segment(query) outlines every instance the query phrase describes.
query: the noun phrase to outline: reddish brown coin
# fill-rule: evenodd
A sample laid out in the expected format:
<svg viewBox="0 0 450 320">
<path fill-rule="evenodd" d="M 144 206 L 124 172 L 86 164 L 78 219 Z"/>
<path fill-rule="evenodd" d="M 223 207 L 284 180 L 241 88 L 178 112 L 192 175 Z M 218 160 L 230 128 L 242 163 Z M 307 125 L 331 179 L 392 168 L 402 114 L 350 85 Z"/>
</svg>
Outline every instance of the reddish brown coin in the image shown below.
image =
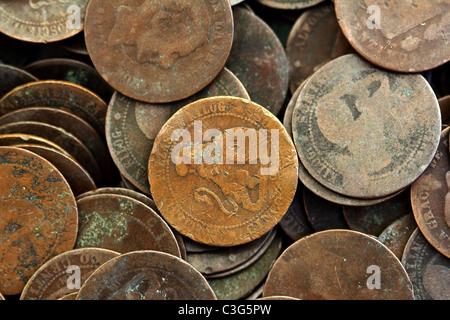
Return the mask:
<svg viewBox="0 0 450 320">
<path fill-rule="evenodd" d="M 272 296 L 277 295 L 290 296 L 304 300 L 413 300 L 413 291 L 411 282 L 399 259 L 379 241 L 365 234 L 348 230 L 327 230 L 302 238 L 288 247 L 281 255 L 274 264 L 265 283 L 263 296 Z M 379 275 L 378 280 L 374 279 Z"/>
<path fill-rule="evenodd" d="M 337 18 L 344 34 L 352 46 L 366 59 L 383 68 L 401 72 L 419 72 L 435 68 L 450 60 L 450 48 L 448 41 L 450 18 L 450 2 L 446 0 L 427 0 L 403 2 L 399 1 L 388 2 L 381 0 L 366 0 L 357 2 L 350 0 L 334 0 Z"/>
<path fill-rule="evenodd" d="M 231 246 L 246 243 L 258 238 L 265 234 L 279 222 L 288 209 L 294 197 L 298 181 L 298 163 L 296 153 L 291 139 L 279 120 L 265 108 L 245 99 L 230 97 L 216 97 L 199 100 L 181 109 L 164 125 L 157 137 L 149 161 L 149 177 L 153 198 L 160 212 L 167 222 L 182 234 L 198 242 L 215 246 Z M 252 142 L 245 143 L 249 136 Z M 271 158 L 267 158 L 269 147 Z M 177 138 L 171 139 L 178 134 L 183 134 Z M 259 150 L 259 157 L 254 153 Z"/>
<path fill-rule="evenodd" d="M 205 278 L 194 268 L 182 259 L 166 253 L 151 251 L 137 251 L 124 254 L 107 262 L 94 271 L 81 288 L 76 300 L 216 300 L 216 296 Z"/>
<path fill-rule="evenodd" d="M 20 144 L 33 144 L 51 148 L 58 151 L 63 154 L 73 159 L 74 158 L 63 149 L 59 146 L 51 141 L 38 136 L 31 135 L 25 134 L 0 134 L 0 146 L 14 146 Z"/>
<path fill-rule="evenodd" d="M 208 85 L 221 71 L 230 52 L 233 35 L 233 20 L 229 0 L 208 1 L 202 0 L 160 0 L 130 1 L 118 0 L 105 2 L 101 0 L 90 1 L 87 11 L 85 32 L 87 49 L 96 68 L 110 85 L 125 96 L 141 101 L 156 103 L 172 102 L 186 98 L 196 93 Z"/>
<path fill-rule="evenodd" d="M 97 248 L 84 248 L 71 250 L 58 255 L 48 261 L 37 270 L 29 280 L 21 293 L 20 300 L 57 300 L 64 297 L 69 294 L 77 293 L 81 286 L 92 273 L 103 264 L 121 254 L 113 251 Z"/>
<path fill-rule="evenodd" d="M 2 275 L 0 279 L 0 289 L 3 294 L 8 295 L 20 294 L 29 279 L 39 267 L 51 258 L 59 254 L 72 249 L 76 240 L 78 224 L 78 211 L 74 196 L 67 182 L 58 170 L 49 162 L 43 158 L 29 151 L 17 148 L 0 147 L 1 168 L 0 205 L 1 218 L 0 223 L 0 271 Z"/>
<path fill-rule="evenodd" d="M 402 259 L 402 256 L 407 243 L 410 238 L 411 234 L 416 230 L 417 226 L 412 212 L 396 220 L 392 223 L 378 236 L 378 240 L 388 247 L 397 257 L 397 258 Z"/>
</svg>

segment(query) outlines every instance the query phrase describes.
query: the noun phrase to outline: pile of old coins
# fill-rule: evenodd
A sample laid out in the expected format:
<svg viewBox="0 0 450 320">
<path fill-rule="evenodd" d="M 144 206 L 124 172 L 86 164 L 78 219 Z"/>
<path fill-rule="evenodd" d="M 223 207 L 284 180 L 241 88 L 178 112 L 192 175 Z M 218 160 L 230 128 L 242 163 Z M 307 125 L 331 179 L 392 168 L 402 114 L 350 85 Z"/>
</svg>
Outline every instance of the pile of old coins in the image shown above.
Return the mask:
<svg viewBox="0 0 450 320">
<path fill-rule="evenodd" d="M 450 44 L 450 0 L 387 1 L 383 0 L 71 0 L 0 0 L 0 300 L 317 300 L 450 300 Z"/>
</svg>

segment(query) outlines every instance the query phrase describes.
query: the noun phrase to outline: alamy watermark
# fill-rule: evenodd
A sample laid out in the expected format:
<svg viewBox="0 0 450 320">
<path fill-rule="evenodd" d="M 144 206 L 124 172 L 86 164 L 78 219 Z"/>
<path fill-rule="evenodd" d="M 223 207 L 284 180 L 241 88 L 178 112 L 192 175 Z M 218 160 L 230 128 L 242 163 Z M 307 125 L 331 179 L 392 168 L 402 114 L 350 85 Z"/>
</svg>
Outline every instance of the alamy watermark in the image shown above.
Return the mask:
<svg viewBox="0 0 450 320">
<path fill-rule="evenodd" d="M 69 30 L 78 30 L 82 29 L 81 13 L 81 9 L 79 6 L 75 5 L 70 5 L 67 9 L 67 13 L 70 15 L 66 22 L 66 25 Z"/>
<path fill-rule="evenodd" d="M 367 7 L 366 13 L 370 15 L 366 21 L 366 25 L 370 30 L 377 29 L 377 30 L 381 29 L 381 11 L 379 6 L 375 5 L 371 5 Z"/>
</svg>

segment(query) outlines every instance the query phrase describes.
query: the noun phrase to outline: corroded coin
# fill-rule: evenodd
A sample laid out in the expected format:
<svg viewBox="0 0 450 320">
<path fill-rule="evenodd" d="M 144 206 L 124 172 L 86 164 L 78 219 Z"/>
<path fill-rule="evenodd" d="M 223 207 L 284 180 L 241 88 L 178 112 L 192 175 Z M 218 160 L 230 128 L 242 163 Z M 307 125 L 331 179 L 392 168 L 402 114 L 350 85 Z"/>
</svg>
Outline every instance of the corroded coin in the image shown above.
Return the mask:
<svg viewBox="0 0 450 320">
<path fill-rule="evenodd" d="M 54 256 L 72 249 L 76 240 L 78 220 L 78 211 L 74 196 L 67 182 L 58 170 L 49 162 L 43 158 L 29 151 L 23 149 L 7 147 L 0 147 L 0 178 L 1 182 L 0 187 L 0 211 L 1 215 L 0 228 L 0 289 L 3 294 L 8 295 L 20 294 L 28 280 L 41 265 Z"/>
<path fill-rule="evenodd" d="M 163 127 L 157 137 L 149 161 L 149 177 L 153 198 L 160 212 L 167 222 L 182 234 L 200 243 L 217 246 L 231 246 L 249 242 L 262 236 L 274 227 L 281 219 L 288 209 L 294 197 L 298 181 L 298 161 L 293 143 L 279 120 L 266 109 L 248 100 L 232 97 L 216 97 L 199 100 L 179 110 Z"/>
<path fill-rule="evenodd" d="M 399 218 L 388 226 L 378 237 L 378 240 L 388 247 L 397 257 L 397 258 L 401 259 L 406 245 L 411 235 L 417 227 L 417 224 L 412 213 L 411 213 Z"/>
<path fill-rule="evenodd" d="M 434 247 L 446 257 L 450 258 L 450 202 L 449 198 L 450 182 L 449 132 L 449 127 L 442 131 L 439 147 L 430 165 L 422 175 L 411 186 L 411 200 L 413 212 L 419 228 L 423 235 L 430 243 Z"/>
<path fill-rule="evenodd" d="M 219 74 L 207 87 L 188 99 L 176 102 L 164 104 L 147 104 L 127 97 L 117 92 L 113 96 L 109 104 L 106 119 L 106 136 L 109 149 L 116 165 L 123 176 L 139 190 L 147 194 L 151 194 L 148 178 L 148 161 L 156 136 L 167 121 L 175 112 L 190 103 L 203 98 L 218 96 L 231 96 L 249 99 L 249 95 L 243 85 L 235 75 L 225 68 Z"/>
<path fill-rule="evenodd" d="M 334 0 L 337 18 L 345 36 L 353 47 L 364 57 L 373 63 L 386 69 L 402 72 L 418 72 L 432 69 L 450 60 L 450 47 L 448 43 L 450 20 L 450 1 L 446 0 L 396 1 L 372 0 L 354 1 L 350 0 Z"/>
<path fill-rule="evenodd" d="M 274 264 L 265 283 L 263 296 L 272 296 L 276 295 L 289 296 L 305 300 L 413 300 L 412 284 L 399 259 L 379 241 L 369 236 L 359 232 L 347 230 L 326 230 L 303 238 L 290 245 L 281 255 Z"/>
<path fill-rule="evenodd" d="M 25 134 L 0 134 L 0 146 L 12 146 L 25 143 L 29 144 L 33 144 L 48 147 L 54 149 L 69 157 L 73 159 L 74 158 L 63 149 L 59 146 L 51 141 L 38 136 L 31 135 Z"/>
<path fill-rule="evenodd" d="M 420 231 L 421 230 L 417 228 L 410 237 L 406 245 L 402 258 L 402 262 L 412 282 L 414 290 L 414 296 L 415 300 L 450 300 L 450 260 L 433 248 Z"/>
<path fill-rule="evenodd" d="M 136 251 L 124 254 L 107 262 L 95 270 L 85 282 L 78 293 L 77 300 L 216 300 L 216 296 L 205 278 L 194 268 L 182 259 L 166 253 L 153 251 Z"/>
<path fill-rule="evenodd" d="M 140 250 L 155 250 L 169 253 L 176 256 L 181 256 L 180 249 L 173 233 L 165 221 L 155 212 L 152 209 L 141 202 L 130 197 L 116 194 L 101 194 L 80 198 L 77 202 L 79 213 L 79 229 L 77 238 L 75 248 L 97 247 L 112 250 L 121 253 Z"/>
<path fill-rule="evenodd" d="M 229 0 L 208 1 L 204 0 L 159 0 L 129 1 L 119 0 L 111 1 L 95 0 L 90 2 L 87 9 L 85 34 L 87 48 L 94 65 L 99 72 L 111 86 L 124 95 L 137 100 L 155 103 L 171 102 L 186 98 L 196 93 L 208 85 L 222 69 L 231 49 L 233 34 L 233 20 Z"/>
<path fill-rule="evenodd" d="M 448 125 L 450 124 L 450 95 L 448 95 L 443 97 L 442 97 L 438 100 L 441 112 L 442 119 L 442 123 Z"/>
<path fill-rule="evenodd" d="M 20 296 L 20 300 L 56 300 L 64 297 L 69 294 L 77 293 L 83 283 L 95 270 L 108 261 L 120 255 L 119 253 L 109 250 L 97 248 L 86 248 L 82 249 L 76 249 L 65 252 L 54 257 L 41 266 L 33 275 L 26 284 Z"/>
<path fill-rule="evenodd" d="M 303 9 L 314 6 L 324 1 L 325 0 L 256 0 L 262 4 L 272 8 L 279 9 L 286 9 L 290 10 L 297 9 Z"/>
<path fill-rule="evenodd" d="M 301 162 L 312 176 L 327 188 L 350 197 L 363 198 L 378 198 L 390 195 L 404 189 L 418 178 L 430 163 L 437 148 L 441 129 L 441 118 L 437 99 L 428 82 L 419 74 L 399 74 L 386 71 L 376 67 L 354 54 L 348 54 L 333 60 L 322 67 L 312 75 L 305 85 L 299 96 L 300 103 L 295 107 L 293 115 L 293 135 Z"/>
<path fill-rule="evenodd" d="M 0 99 L 6 94 L 15 88 L 21 85 L 38 80 L 36 77 L 22 69 L 12 66 L 0 64 L 0 83 L 2 84 L 0 88 Z"/>
<path fill-rule="evenodd" d="M 2 1 L 0 4 L 0 31 L 11 37 L 24 41 L 32 42 L 45 43 L 57 41 L 71 37 L 79 33 L 83 30 L 85 11 L 89 0 L 76 0 L 70 1 L 58 0 L 44 1 L 22 0 L 16 0 L 14 1 Z"/>
</svg>

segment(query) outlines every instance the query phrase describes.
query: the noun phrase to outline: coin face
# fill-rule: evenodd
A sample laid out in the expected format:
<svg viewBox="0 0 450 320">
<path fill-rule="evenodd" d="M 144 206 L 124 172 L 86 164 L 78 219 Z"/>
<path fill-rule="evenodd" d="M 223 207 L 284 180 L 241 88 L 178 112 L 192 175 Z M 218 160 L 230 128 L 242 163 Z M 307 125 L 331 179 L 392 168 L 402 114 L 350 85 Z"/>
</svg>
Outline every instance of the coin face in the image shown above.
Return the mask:
<svg viewBox="0 0 450 320">
<path fill-rule="evenodd" d="M 359 1 L 343 0 L 334 1 L 337 18 L 345 36 L 353 47 L 366 59 L 383 68 L 401 72 L 419 72 L 432 69 L 443 64 L 450 59 L 450 47 L 447 40 L 449 35 L 450 15 L 450 0 L 428 0 L 400 2 L 396 1 L 370 0 Z"/>
<path fill-rule="evenodd" d="M 413 300 L 413 294 L 411 282 L 399 259 L 379 241 L 367 235 L 355 231 L 334 229 L 315 233 L 295 242 L 284 251 L 274 264 L 265 283 L 263 296 L 284 295 L 306 300 Z"/>
<path fill-rule="evenodd" d="M 45 1 L 39 0 L 20 0 L 16 1 L 2 1 L 0 4 L 0 31 L 11 37 L 24 41 L 43 43 L 53 42 L 69 38 L 77 34 L 83 30 L 85 13 L 88 0 L 76 0 L 72 1 L 56 0 Z"/>
<path fill-rule="evenodd" d="M 101 0 L 90 1 L 87 11 L 85 33 L 87 49 L 96 68 L 109 84 L 118 91 L 127 96 L 137 100 L 155 103 L 171 102 L 189 97 L 204 88 L 216 77 L 223 67 L 231 49 L 233 34 L 233 20 L 229 0 L 208 1 L 204 0 L 160 0 L 130 1 L 118 0 L 105 2 Z"/>
<path fill-rule="evenodd" d="M 277 9 L 302 9 L 317 5 L 318 4 L 324 1 L 325 0 L 256 0 L 259 2 L 264 5 Z"/>
<path fill-rule="evenodd" d="M 57 169 L 49 162 L 43 158 L 29 151 L 17 148 L 0 147 L 0 178 L 2 182 L 0 188 L 0 211 L 2 219 L 0 221 L 0 271 L 2 275 L 0 282 L 0 289 L 3 294 L 8 295 L 20 294 L 26 283 L 33 274 L 41 265 L 54 256 L 72 249 L 76 240 L 78 225 L 78 212 L 74 196 L 67 182 Z"/>
<path fill-rule="evenodd" d="M 107 262 L 94 271 L 82 286 L 76 300 L 216 300 L 216 296 L 206 280 L 198 271 L 185 261 L 170 254 L 153 251 L 136 251 L 122 255 Z"/>
<path fill-rule="evenodd" d="M 349 54 L 333 60 L 322 67 L 308 80 L 298 98 L 300 102 L 293 111 L 293 134 L 300 160 L 310 174 L 324 186 L 338 193 L 351 197 L 367 199 L 384 197 L 400 191 L 416 180 L 425 170 L 431 161 L 438 145 L 441 128 L 441 119 L 437 98 L 427 81 L 420 75 L 408 75 L 389 72 L 376 67 L 354 54 Z"/>
<path fill-rule="evenodd" d="M 295 195 L 298 179 L 298 161 L 292 141 L 279 120 L 264 108 L 248 100 L 232 97 L 217 97 L 199 100 L 179 110 L 163 127 L 157 137 L 149 161 L 149 177 L 153 198 L 164 219 L 182 234 L 197 242 L 218 246 L 231 246 L 249 242 L 264 235 L 278 223 L 286 212 Z"/>
</svg>

